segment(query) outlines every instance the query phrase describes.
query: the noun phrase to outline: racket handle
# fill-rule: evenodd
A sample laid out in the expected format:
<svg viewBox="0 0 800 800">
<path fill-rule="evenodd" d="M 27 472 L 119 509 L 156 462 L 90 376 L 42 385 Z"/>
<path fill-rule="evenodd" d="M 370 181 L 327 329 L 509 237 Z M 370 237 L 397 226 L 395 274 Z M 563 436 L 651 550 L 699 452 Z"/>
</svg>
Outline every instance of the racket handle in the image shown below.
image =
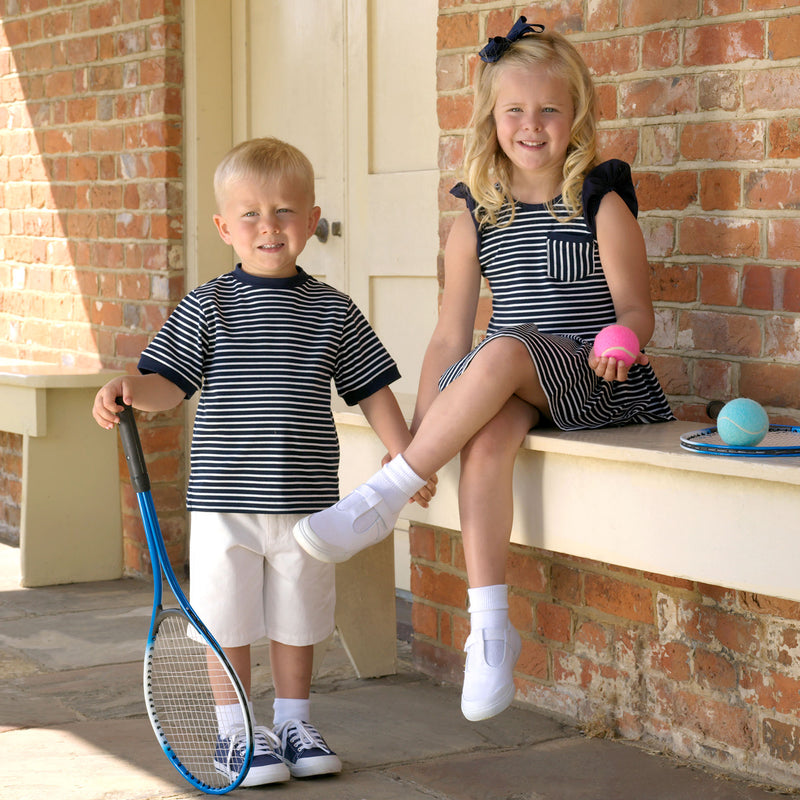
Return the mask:
<svg viewBox="0 0 800 800">
<path fill-rule="evenodd" d="M 706 412 L 708 416 L 711 420 L 716 420 L 725 404 L 723 401 L 717 400 L 713 400 L 707 404 L 706 408 Z"/>
<path fill-rule="evenodd" d="M 115 402 L 125 407 L 119 415 L 119 431 L 132 484 L 137 493 L 145 492 L 150 490 L 150 482 L 132 407 L 123 403 L 122 398 L 117 397 Z"/>
</svg>

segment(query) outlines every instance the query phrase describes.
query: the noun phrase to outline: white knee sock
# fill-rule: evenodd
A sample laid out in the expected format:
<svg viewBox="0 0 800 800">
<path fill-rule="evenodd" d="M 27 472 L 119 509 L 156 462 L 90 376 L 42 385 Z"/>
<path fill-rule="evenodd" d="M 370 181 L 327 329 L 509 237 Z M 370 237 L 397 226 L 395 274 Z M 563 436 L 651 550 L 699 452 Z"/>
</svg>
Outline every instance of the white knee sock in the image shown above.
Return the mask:
<svg viewBox="0 0 800 800">
<path fill-rule="evenodd" d="M 419 477 L 409 466 L 400 453 L 367 481 L 367 484 L 381 495 L 391 511 L 399 512 L 416 492 L 428 482 Z"/>
<path fill-rule="evenodd" d="M 493 585 L 468 589 L 470 620 L 472 630 L 485 629 L 505 629 L 508 621 L 508 594 L 506 585 Z M 504 645 L 502 641 L 493 640 L 485 643 L 484 657 L 490 666 L 495 666 L 501 663 L 504 653 Z"/>
<path fill-rule="evenodd" d="M 310 698 L 303 699 L 289 698 L 280 698 L 276 697 L 273 702 L 273 709 L 274 713 L 273 724 L 273 728 L 289 720 L 295 719 L 306 722 L 310 722 Z"/>
</svg>

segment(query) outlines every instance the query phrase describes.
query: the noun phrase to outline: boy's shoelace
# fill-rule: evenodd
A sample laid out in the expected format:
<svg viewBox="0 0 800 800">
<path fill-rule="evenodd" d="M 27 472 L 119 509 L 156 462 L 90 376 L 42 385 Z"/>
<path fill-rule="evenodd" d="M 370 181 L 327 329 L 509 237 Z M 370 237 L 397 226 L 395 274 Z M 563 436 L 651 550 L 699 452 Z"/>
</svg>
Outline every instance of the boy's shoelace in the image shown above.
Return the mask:
<svg viewBox="0 0 800 800">
<path fill-rule="evenodd" d="M 268 755 L 276 755 L 276 750 L 280 749 L 282 743 L 278 738 L 269 728 L 262 726 L 254 726 L 253 731 L 254 746 L 253 751 L 253 758 Z M 230 766 L 235 758 L 240 765 L 243 761 L 246 748 L 245 744 L 244 727 L 231 732 L 228 745 L 227 762 Z"/>
<path fill-rule="evenodd" d="M 322 737 L 313 725 L 297 720 L 291 720 L 283 725 L 280 730 L 282 735 L 282 747 L 286 747 L 287 740 L 296 751 L 315 749 L 320 749 L 327 753 L 331 752 Z"/>
</svg>

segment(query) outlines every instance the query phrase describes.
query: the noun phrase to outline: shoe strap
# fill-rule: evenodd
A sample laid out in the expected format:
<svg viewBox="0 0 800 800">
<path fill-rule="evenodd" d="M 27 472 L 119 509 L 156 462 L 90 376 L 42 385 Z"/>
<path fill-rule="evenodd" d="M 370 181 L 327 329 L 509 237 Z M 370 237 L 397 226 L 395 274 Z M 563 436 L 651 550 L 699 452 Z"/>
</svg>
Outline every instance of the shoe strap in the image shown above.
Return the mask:
<svg viewBox="0 0 800 800">
<path fill-rule="evenodd" d="M 380 493 L 379 493 L 368 484 L 363 484 L 353 490 L 362 497 L 369 509 L 373 509 L 383 502 L 385 501 Z"/>
<path fill-rule="evenodd" d="M 355 489 L 353 492 L 361 497 L 366 506 L 358 515 L 358 519 L 360 519 L 369 512 L 373 512 L 380 520 L 383 527 L 382 534 L 384 534 L 393 527 L 394 521 L 383 496 L 372 487 L 367 484 L 363 484 Z"/>
<path fill-rule="evenodd" d="M 507 628 L 480 628 L 471 631 L 466 640 L 464 649 L 466 650 L 474 644 L 482 644 L 487 641 L 502 641 L 507 643 Z"/>
</svg>

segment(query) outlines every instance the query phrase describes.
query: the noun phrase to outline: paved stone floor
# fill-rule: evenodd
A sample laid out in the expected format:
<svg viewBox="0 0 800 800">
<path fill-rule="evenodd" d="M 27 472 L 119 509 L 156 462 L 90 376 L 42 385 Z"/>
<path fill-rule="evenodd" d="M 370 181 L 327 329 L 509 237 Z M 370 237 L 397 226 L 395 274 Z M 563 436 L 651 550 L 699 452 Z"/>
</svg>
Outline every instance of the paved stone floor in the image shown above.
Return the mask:
<svg viewBox="0 0 800 800">
<path fill-rule="evenodd" d="M 627 743 L 588 738 L 572 727 L 527 708 L 515 707 L 484 723 L 468 723 L 460 714 L 458 691 L 414 672 L 408 661 L 408 646 L 400 641 L 400 670 L 396 676 L 359 681 L 334 637 L 323 660 L 313 694 L 314 722 L 345 763 L 342 775 L 234 791 L 234 797 L 311 800 L 776 800 L 777 792 L 694 768 Z M 151 589 L 146 582 L 131 580 L 29 589 L 19 589 L 17 550 L 0 544 L 0 799 L 11 800 L 181 800 L 203 795 L 186 784 L 161 753 L 145 715 L 141 687 L 141 658 L 150 615 Z M 254 649 L 254 703 L 259 722 L 271 719 L 270 677 L 266 646 Z"/>
</svg>

